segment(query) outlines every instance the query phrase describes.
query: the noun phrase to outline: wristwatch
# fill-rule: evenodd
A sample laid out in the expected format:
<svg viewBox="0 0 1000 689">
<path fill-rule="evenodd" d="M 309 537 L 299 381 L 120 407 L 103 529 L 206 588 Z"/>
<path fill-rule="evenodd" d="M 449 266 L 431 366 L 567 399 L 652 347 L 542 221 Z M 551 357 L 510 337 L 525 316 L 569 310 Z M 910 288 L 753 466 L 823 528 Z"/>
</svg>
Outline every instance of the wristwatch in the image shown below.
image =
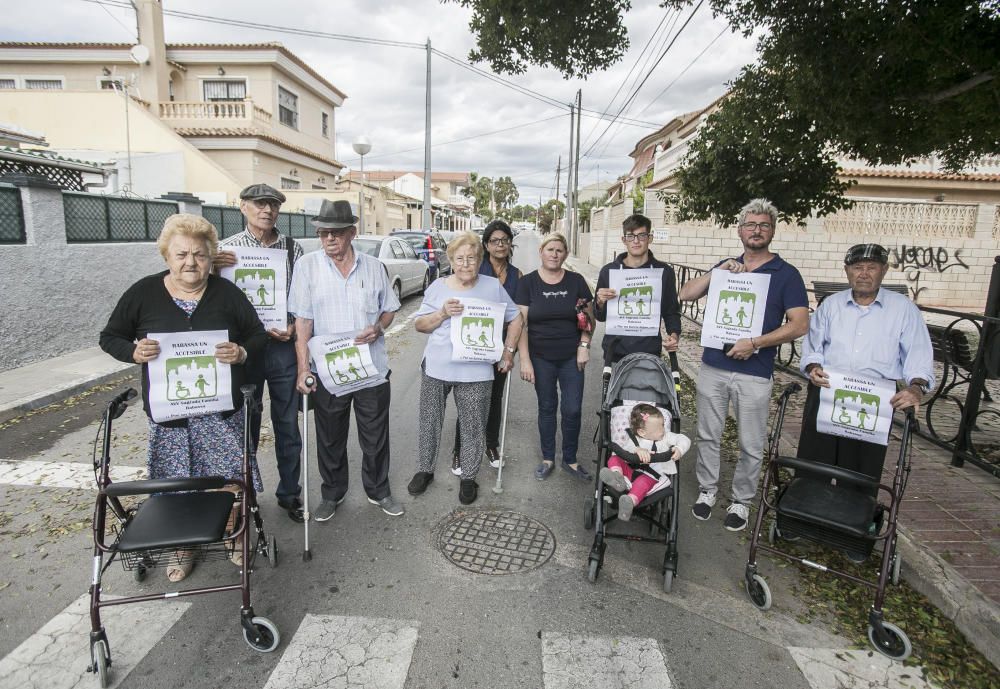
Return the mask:
<svg viewBox="0 0 1000 689">
<path fill-rule="evenodd" d="M 591 343 L 587 342 L 581 341 L 578 346 L 580 348 L 589 349 L 591 345 L 589 344 Z"/>
<path fill-rule="evenodd" d="M 508 346 L 505 345 L 504 349 L 508 352 L 512 354 L 516 353 L 516 348 Z"/>
</svg>

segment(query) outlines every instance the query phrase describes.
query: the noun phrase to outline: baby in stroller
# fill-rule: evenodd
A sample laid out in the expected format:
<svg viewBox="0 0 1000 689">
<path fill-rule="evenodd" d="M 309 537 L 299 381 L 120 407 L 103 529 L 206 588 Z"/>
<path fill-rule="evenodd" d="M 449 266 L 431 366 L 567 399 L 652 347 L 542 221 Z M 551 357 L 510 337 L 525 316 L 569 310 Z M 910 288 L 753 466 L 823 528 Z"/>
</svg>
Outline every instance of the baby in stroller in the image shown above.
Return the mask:
<svg viewBox="0 0 1000 689">
<path fill-rule="evenodd" d="M 610 488 L 623 494 L 619 497 L 617 516 L 620 520 L 629 521 L 635 508 L 649 493 L 670 486 L 670 476 L 677 473 L 675 462 L 690 448 L 691 442 L 687 436 L 667 431 L 663 413 L 655 406 L 645 403 L 637 403 L 631 410 L 624 444 L 612 443 L 613 453 L 600 473 L 601 481 Z"/>
</svg>

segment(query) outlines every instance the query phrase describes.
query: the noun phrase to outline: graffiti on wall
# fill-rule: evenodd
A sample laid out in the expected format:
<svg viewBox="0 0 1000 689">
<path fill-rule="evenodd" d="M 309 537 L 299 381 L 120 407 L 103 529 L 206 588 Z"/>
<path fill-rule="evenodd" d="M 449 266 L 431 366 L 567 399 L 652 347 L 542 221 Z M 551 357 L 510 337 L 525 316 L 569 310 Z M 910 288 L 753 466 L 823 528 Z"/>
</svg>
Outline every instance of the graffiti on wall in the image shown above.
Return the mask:
<svg viewBox="0 0 1000 689">
<path fill-rule="evenodd" d="M 964 261 L 961 256 L 961 248 L 951 250 L 945 247 L 921 246 L 910 246 L 903 244 L 889 250 L 889 264 L 892 269 L 902 270 L 909 285 L 912 301 L 917 302 L 920 294 L 928 288 L 919 285 L 922 273 L 943 273 L 952 269 L 969 270 L 969 266 Z"/>
</svg>

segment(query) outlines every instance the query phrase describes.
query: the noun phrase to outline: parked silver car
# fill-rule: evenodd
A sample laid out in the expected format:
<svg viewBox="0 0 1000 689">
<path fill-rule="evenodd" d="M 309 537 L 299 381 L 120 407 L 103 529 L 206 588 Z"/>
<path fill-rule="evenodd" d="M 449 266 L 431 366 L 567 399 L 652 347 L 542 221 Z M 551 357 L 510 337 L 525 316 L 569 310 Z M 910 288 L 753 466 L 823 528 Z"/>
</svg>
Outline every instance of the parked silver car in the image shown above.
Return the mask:
<svg viewBox="0 0 1000 689">
<path fill-rule="evenodd" d="M 423 293 L 430 281 L 430 268 L 427 262 L 419 258 L 409 243 L 399 238 L 374 236 L 356 237 L 352 243 L 355 250 L 378 258 L 386 268 L 393 289 L 399 298 L 415 293 Z"/>
</svg>

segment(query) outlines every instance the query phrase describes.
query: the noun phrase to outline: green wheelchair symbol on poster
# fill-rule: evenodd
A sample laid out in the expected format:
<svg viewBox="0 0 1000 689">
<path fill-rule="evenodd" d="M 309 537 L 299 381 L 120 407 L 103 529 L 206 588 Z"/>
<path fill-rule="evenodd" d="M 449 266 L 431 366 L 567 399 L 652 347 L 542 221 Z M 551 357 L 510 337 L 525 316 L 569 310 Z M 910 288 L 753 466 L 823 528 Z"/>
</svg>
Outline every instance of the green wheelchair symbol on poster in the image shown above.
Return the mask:
<svg viewBox="0 0 1000 689">
<path fill-rule="evenodd" d="M 460 334 L 462 342 L 467 345 L 488 348 L 493 348 L 495 345 L 495 322 L 493 318 L 475 317 L 462 317 Z"/>
<path fill-rule="evenodd" d="M 359 347 L 346 347 L 326 354 L 326 361 L 329 372 L 336 385 L 344 385 L 368 378 L 371 374 L 362 362 Z"/>
<path fill-rule="evenodd" d="M 834 392 L 834 402 L 831 420 L 834 424 L 855 428 L 866 431 L 874 431 L 876 424 L 881 399 L 876 395 L 851 390 L 837 389 Z"/>
<path fill-rule="evenodd" d="M 650 307 L 653 297 L 653 287 L 649 285 L 640 285 L 635 287 L 626 287 L 621 289 L 619 293 L 618 306 L 618 314 L 626 316 L 647 316 L 650 312 Z"/>
<path fill-rule="evenodd" d="M 165 364 L 167 381 L 167 401 L 179 401 L 189 399 L 211 398 L 217 396 L 217 377 L 216 360 L 214 356 L 168 358 Z"/>
<path fill-rule="evenodd" d="M 254 306 L 275 306 L 275 285 L 276 275 L 274 269 L 242 269 L 236 268 L 234 278 L 234 282 L 248 297 Z"/>
<path fill-rule="evenodd" d="M 728 290 L 721 290 L 715 320 L 716 324 L 749 328 L 753 320 L 756 301 L 756 295 L 752 293 Z"/>
</svg>

